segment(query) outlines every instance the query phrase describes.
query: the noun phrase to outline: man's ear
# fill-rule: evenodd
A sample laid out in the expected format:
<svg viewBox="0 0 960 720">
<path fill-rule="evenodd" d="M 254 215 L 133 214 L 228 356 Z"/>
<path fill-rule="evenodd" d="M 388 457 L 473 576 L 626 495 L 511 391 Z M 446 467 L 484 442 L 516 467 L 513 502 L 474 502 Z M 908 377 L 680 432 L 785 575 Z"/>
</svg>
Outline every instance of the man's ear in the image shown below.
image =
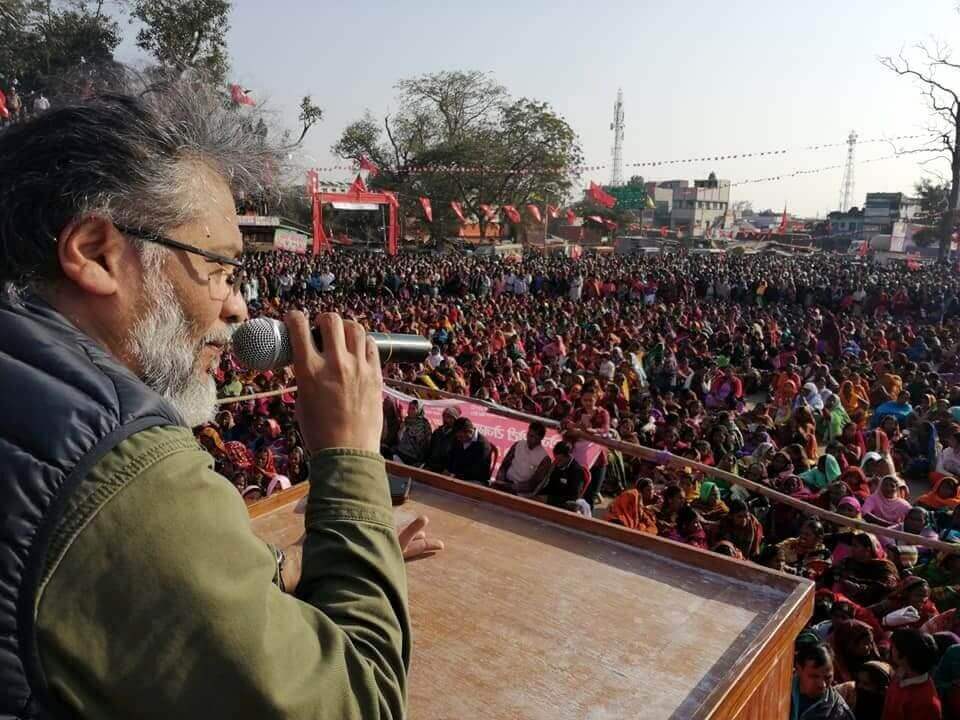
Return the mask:
<svg viewBox="0 0 960 720">
<path fill-rule="evenodd" d="M 73 220 L 59 233 L 57 245 L 57 254 L 61 270 L 66 278 L 84 292 L 100 296 L 110 296 L 116 294 L 120 286 L 121 273 L 129 270 L 134 249 L 108 219 L 97 216 L 88 216 Z"/>
</svg>

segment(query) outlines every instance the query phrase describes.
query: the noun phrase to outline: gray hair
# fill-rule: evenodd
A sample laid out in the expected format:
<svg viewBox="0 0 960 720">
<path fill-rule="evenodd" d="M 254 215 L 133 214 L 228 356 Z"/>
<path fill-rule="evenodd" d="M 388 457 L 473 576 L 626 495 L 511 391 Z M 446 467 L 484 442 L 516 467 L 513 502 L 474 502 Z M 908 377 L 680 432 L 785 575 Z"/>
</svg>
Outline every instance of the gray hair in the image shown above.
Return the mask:
<svg viewBox="0 0 960 720">
<path fill-rule="evenodd" d="M 90 214 L 102 215 L 117 225 L 164 234 L 194 218 L 202 194 L 188 191 L 198 162 L 208 166 L 229 184 L 235 196 L 264 194 L 282 174 L 281 155 L 255 129 L 261 110 L 234 107 L 223 93 L 193 77 L 150 82 L 125 69 L 114 79 L 110 91 L 87 98 L 63 99 L 51 110 L 0 135 L 0 284 L 44 286 L 60 277 L 55 241 L 63 228 L 73 219 Z M 160 254 L 150 251 L 143 260 L 156 263 Z"/>
</svg>

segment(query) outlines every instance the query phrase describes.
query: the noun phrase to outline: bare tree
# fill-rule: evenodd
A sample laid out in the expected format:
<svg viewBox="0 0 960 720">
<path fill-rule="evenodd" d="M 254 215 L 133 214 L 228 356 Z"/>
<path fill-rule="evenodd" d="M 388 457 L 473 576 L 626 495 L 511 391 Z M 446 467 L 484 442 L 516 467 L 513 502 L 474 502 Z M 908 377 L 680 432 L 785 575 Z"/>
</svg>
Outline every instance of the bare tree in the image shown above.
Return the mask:
<svg viewBox="0 0 960 720">
<path fill-rule="evenodd" d="M 939 241 L 939 258 L 945 262 L 949 255 L 954 229 L 960 216 L 960 108 L 960 64 L 952 61 L 950 48 L 936 40 L 915 45 L 910 53 L 901 50 L 897 57 L 881 57 L 880 62 L 898 76 L 911 78 L 918 85 L 930 111 L 929 137 L 918 146 L 911 148 L 895 148 L 898 154 L 916 153 L 930 156 L 922 164 L 936 163 L 946 161 L 950 167 L 947 209 L 938 220 L 936 231 Z"/>
</svg>

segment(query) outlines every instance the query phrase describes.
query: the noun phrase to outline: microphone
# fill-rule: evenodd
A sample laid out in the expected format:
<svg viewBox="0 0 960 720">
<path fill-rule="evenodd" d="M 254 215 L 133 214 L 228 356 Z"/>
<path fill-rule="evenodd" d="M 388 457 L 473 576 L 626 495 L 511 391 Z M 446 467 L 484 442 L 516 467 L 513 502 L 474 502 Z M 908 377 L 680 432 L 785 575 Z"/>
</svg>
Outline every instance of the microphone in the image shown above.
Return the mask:
<svg viewBox="0 0 960 720">
<path fill-rule="evenodd" d="M 287 326 L 282 322 L 270 318 L 260 317 L 241 323 L 232 336 L 232 351 L 238 362 L 249 369 L 265 371 L 291 364 L 293 359 L 291 343 Z M 427 358 L 432 348 L 430 340 L 419 336 L 406 334 L 368 333 L 378 347 L 381 365 L 389 362 L 408 363 L 419 363 Z M 321 332 L 314 327 L 311 334 L 318 350 L 322 349 Z"/>
</svg>

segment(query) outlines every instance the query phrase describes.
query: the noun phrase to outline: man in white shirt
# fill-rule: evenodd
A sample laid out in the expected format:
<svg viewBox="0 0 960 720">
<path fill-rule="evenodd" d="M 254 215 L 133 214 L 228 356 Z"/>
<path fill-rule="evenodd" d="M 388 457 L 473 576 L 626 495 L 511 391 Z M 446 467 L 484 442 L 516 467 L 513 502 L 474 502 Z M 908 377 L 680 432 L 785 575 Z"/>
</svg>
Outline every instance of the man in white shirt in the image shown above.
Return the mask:
<svg viewBox="0 0 960 720">
<path fill-rule="evenodd" d="M 541 421 L 533 421 L 529 426 L 526 438 L 515 443 L 508 452 L 491 487 L 504 491 L 524 496 L 531 496 L 549 474 L 552 462 L 542 443 L 547 430 Z"/>
<path fill-rule="evenodd" d="M 433 346 L 431 352 L 426 361 L 431 369 L 435 369 L 443 362 L 444 358 L 438 346 Z"/>
</svg>

